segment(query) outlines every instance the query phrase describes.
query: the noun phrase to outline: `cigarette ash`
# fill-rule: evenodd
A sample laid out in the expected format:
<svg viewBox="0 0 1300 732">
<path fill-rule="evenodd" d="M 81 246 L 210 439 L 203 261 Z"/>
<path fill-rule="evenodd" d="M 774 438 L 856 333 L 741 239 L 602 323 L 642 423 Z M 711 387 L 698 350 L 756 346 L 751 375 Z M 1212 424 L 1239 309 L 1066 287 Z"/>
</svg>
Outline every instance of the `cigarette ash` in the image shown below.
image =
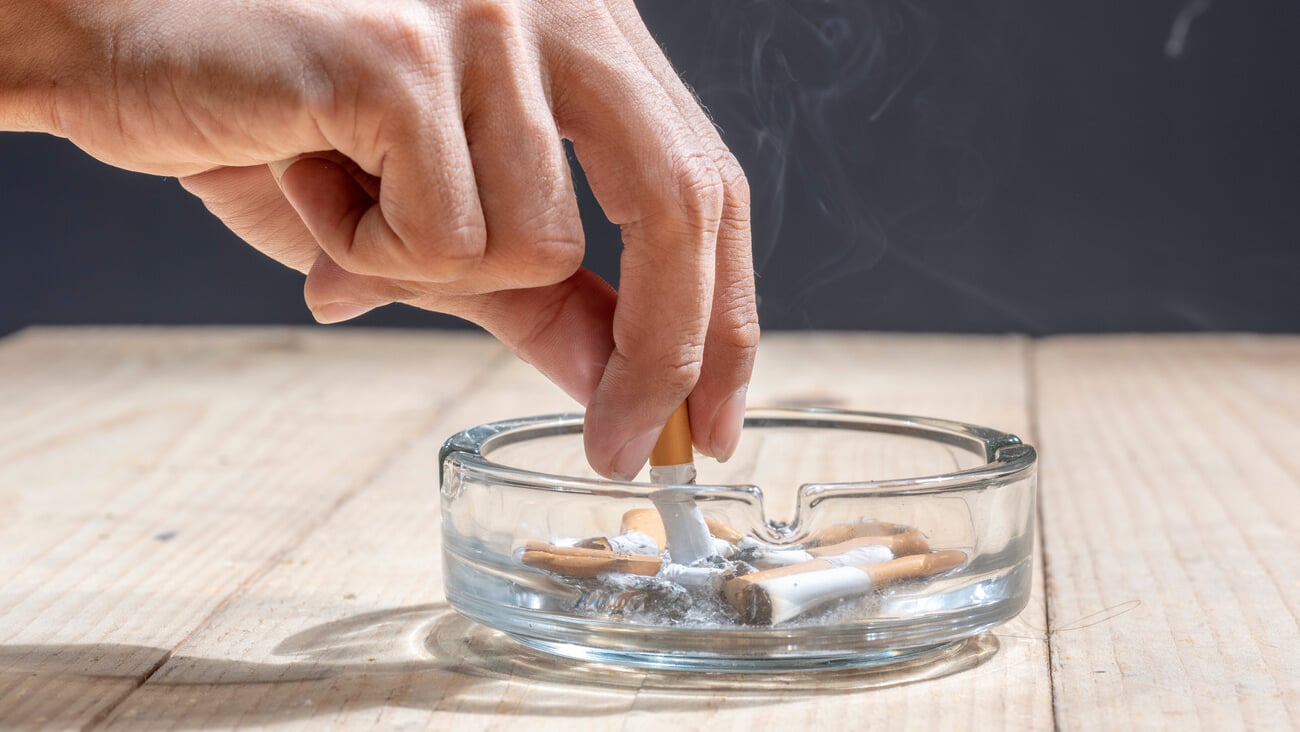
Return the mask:
<svg viewBox="0 0 1300 732">
<path fill-rule="evenodd" d="M 752 573 L 757 570 L 748 563 L 712 556 L 688 565 L 666 564 L 657 576 L 643 576 L 614 572 L 604 573 L 593 578 L 574 581 L 581 594 L 574 604 L 574 610 L 582 613 L 605 616 L 639 624 L 667 626 L 705 626 L 736 625 L 740 619 L 721 591 L 722 584 L 735 577 Z"/>
<path fill-rule="evenodd" d="M 642 625 L 720 627 L 856 622 L 881 611 L 882 589 L 892 596 L 895 586 L 923 579 L 931 581 L 966 562 L 967 553 L 957 550 L 933 550 L 923 533 L 910 527 L 867 520 L 829 527 L 814 533 L 802 545 L 779 547 L 757 541 L 716 520 L 703 517 L 696 506 L 669 506 L 672 510 L 635 509 L 624 514 L 621 534 L 577 540 L 555 536 L 550 543 L 528 541 L 517 556 L 526 565 L 559 576 L 578 594 L 571 607 L 578 614 L 622 620 Z M 674 562 L 674 547 L 678 557 L 694 556 L 692 561 Z"/>
</svg>

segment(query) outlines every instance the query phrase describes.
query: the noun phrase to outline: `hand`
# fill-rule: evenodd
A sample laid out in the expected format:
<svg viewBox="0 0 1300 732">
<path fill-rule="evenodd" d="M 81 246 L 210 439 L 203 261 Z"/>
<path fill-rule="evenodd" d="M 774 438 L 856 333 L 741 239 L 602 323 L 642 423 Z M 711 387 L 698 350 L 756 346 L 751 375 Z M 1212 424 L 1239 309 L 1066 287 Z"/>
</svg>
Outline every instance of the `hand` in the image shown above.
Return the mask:
<svg viewBox="0 0 1300 732">
<path fill-rule="evenodd" d="M 483 326 L 588 408 L 585 429 L 588 460 L 602 475 L 629 478 L 641 468 L 668 414 L 689 394 L 692 428 L 699 451 L 724 459 L 735 449 L 758 336 L 751 257 L 747 184 L 737 163 L 647 32 L 630 0 L 410 0 L 395 2 L 285 0 L 136 2 L 83 3 L 64 17 L 68 32 L 91 57 L 59 68 L 58 84 L 33 108 L 49 111 L 49 126 L 98 158 L 127 169 L 177 176 L 241 237 L 285 265 L 307 272 L 306 301 L 321 322 L 336 322 L 395 300 L 462 317 Z M 605 214 L 623 230 L 620 292 L 580 267 L 584 241 L 561 139 L 570 139 Z M 297 157 L 277 181 L 267 163 Z"/>
</svg>

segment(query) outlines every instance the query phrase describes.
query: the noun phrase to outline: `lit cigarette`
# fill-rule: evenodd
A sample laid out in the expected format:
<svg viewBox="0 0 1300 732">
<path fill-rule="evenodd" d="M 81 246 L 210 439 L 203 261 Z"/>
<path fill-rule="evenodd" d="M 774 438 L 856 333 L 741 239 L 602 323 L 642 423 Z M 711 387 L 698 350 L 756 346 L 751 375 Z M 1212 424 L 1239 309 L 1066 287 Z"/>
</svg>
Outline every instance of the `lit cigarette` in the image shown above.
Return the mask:
<svg viewBox="0 0 1300 732">
<path fill-rule="evenodd" d="M 540 542 L 527 542 L 521 555 L 521 561 L 530 566 L 550 571 L 563 576 L 587 578 L 610 572 L 617 572 L 647 576 L 657 575 L 662 567 L 662 560 L 657 556 L 617 553 L 609 550 L 577 547 L 561 547 Z"/>
<path fill-rule="evenodd" d="M 878 563 L 844 566 L 838 566 L 824 559 L 760 572 L 730 580 L 724 584 L 724 595 L 744 622 L 762 625 L 780 623 L 830 602 L 863 595 L 875 588 L 895 582 L 932 576 L 959 566 L 967 558 L 963 551 L 949 550 L 926 554 L 913 555 Z"/>
</svg>

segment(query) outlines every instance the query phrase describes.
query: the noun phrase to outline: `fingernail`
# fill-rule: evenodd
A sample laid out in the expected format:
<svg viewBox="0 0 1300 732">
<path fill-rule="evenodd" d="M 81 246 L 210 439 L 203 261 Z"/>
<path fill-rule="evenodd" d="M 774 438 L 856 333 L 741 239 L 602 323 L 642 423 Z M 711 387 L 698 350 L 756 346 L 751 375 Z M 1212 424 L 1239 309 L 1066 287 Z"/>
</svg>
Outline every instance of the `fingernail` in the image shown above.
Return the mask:
<svg viewBox="0 0 1300 732">
<path fill-rule="evenodd" d="M 740 441 L 746 405 L 747 388 L 743 388 L 738 391 L 719 409 L 714 423 L 711 444 L 713 455 L 719 462 L 725 462 L 732 457 Z"/>
<path fill-rule="evenodd" d="M 293 164 L 302 158 L 299 155 L 281 160 L 273 161 L 267 164 L 270 171 L 278 185 L 279 184 L 285 172 Z"/>
<path fill-rule="evenodd" d="M 315 307 L 312 311 L 313 315 L 320 324 L 333 324 L 353 319 L 374 309 L 375 306 L 350 303 L 329 303 Z"/>
<path fill-rule="evenodd" d="M 616 456 L 611 467 L 611 474 L 616 480 L 627 481 L 634 480 L 645 464 L 663 428 L 657 427 L 631 440 L 624 445 Z"/>
</svg>

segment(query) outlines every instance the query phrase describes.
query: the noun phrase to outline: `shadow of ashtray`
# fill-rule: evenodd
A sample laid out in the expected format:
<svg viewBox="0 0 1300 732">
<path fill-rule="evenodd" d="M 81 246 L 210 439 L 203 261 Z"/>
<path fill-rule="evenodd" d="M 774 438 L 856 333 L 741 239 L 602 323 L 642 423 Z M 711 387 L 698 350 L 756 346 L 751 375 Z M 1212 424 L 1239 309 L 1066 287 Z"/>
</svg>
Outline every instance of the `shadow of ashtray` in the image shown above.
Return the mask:
<svg viewBox="0 0 1300 732">
<path fill-rule="evenodd" d="M 276 646 L 274 654 L 309 661 L 318 675 L 329 668 L 364 669 L 371 674 L 420 671 L 442 671 L 489 679 L 511 679 L 574 687 L 685 692 L 769 695 L 773 692 L 810 694 L 845 692 L 902 685 L 944 677 L 974 668 L 990 660 L 999 651 L 999 640 L 990 632 L 980 633 L 921 657 L 905 658 L 895 663 L 866 667 L 762 673 L 658 670 L 572 659 L 535 650 L 504 633 L 477 623 L 438 603 L 366 613 L 319 625 L 289 637 Z"/>
</svg>

